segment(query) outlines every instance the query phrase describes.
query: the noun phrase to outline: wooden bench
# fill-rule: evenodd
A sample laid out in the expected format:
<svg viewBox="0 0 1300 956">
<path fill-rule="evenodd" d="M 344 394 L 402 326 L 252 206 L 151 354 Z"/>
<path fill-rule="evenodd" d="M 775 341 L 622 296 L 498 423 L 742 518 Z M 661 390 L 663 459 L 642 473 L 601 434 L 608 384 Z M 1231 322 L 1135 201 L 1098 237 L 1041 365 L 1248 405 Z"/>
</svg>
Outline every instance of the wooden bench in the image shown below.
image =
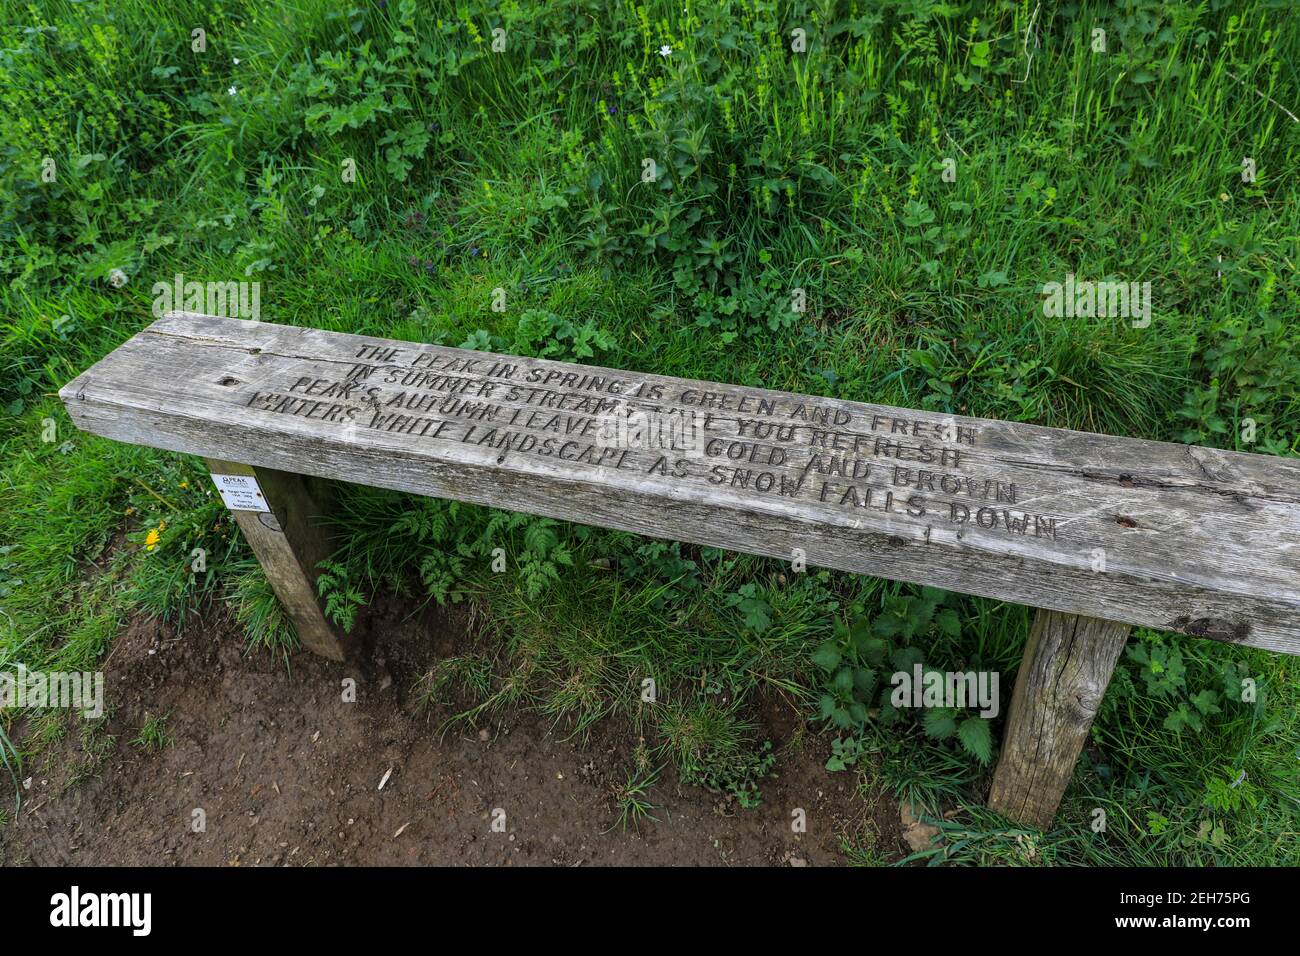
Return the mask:
<svg viewBox="0 0 1300 956">
<path fill-rule="evenodd" d="M 308 649 L 341 660 L 354 650 L 322 614 L 313 585 L 327 543 L 318 519 L 327 509 L 331 478 L 712 546 L 949 589 L 1038 607 L 1014 694 L 988 804 L 1018 822 L 1041 827 L 1050 824 L 1132 624 L 1286 653 L 1300 653 L 1300 461 L 1124 438 L 187 313 L 172 313 L 157 321 L 65 386 L 60 393 L 77 427 L 108 438 L 203 456 Z"/>
</svg>

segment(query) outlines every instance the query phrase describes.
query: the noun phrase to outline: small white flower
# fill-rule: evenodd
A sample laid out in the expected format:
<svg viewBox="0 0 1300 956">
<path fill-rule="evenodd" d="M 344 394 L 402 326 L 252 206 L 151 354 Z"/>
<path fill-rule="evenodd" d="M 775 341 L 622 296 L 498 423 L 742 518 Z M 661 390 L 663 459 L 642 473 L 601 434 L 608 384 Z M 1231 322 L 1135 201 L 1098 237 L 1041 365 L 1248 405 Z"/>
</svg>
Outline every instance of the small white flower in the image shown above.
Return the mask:
<svg viewBox="0 0 1300 956">
<path fill-rule="evenodd" d="M 662 45 L 659 49 L 659 55 L 665 58 L 672 54 L 672 48 L 668 45 Z"/>
<path fill-rule="evenodd" d="M 239 58 L 236 57 L 231 59 L 233 59 L 233 64 L 238 66 L 240 62 Z"/>
<path fill-rule="evenodd" d="M 108 278 L 111 285 L 115 288 L 121 288 L 127 284 L 127 276 L 122 270 L 115 268 L 110 271 Z"/>
<path fill-rule="evenodd" d="M 228 95 L 233 96 L 237 94 L 237 87 L 233 85 L 228 88 Z"/>
</svg>

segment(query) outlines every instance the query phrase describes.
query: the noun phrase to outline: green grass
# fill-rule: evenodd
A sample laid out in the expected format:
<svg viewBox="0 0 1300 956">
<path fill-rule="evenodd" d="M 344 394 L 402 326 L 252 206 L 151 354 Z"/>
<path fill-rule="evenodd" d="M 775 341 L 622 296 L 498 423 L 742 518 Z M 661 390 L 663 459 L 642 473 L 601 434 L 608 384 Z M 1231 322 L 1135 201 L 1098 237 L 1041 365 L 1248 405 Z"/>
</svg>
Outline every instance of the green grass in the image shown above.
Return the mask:
<svg viewBox="0 0 1300 956">
<path fill-rule="evenodd" d="M 263 320 L 564 358 L 654 372 L 1280 455 L 1300 451 L 1300 356 L 1297 187 L 1300 31 L 1289 2 L 1076 4 L 885 2 L 551 2 L 361 5 L 47 0 L 33 6 L 2 0 L 0 61 L 0 607 L 0 667 L 91 668 L 132 613 L 184 622 L 213 601 L 227 601 L 256 649 L 286 657 L 295 638 L 197 462 L 78 434 L 53 395 L 61 385 L 149 322 L 154 281 L 259 280 Z M 826 676 L 811 657 L 841 622 L 878 620 L 908 587 L 509 514 L 347 486 L 329 591 L 341 616 L 384 592 L 422 601 L 473 601 L 483 625 L 481 642 L 432 669 L 418 690 L 431 703 L 470 697 L 463 721 L 522 705 L 574 734 L 614 717 L 646 738 L 644 760 L 629 754 L 620 818 L 633 823 L 655 794 L 650 768 L 671 762 L 680 777 L 751 801 L 771 771 L 758 702 L 777 698 L 841 740 L 859 784 L 937 810 L 960 806 L 943 862 L 1196 865 L 1297 863 L 1299 696 L 1292 658 L 1138 630 L 1122 662 L 1053 831 L 1029 835 L 981 809 L 989 765 L 916 721 L 833 729 L 817 717 Z M 930 663 L 997 668 L 1008 693 L 1030 620 L 1024 608 L 962 598 L 955 634 L 926 627 L 909 639 Z M 1067 275 L 1152 283 L 1154 322 L 1044 316 L 1039 289 Z M 870 839 L 849 848 L 855 862 L 887 862 Z M 1254 703 L 1233 698 L 1243 676 L 1257 683 Z M 806 30 L 808 53 L 790 52 L 794 28 Z M 790 310 L 792 289 L 805 289 L 807 312 Z M 506 52 L 491 52 L 494 27 L 506 29 Z M 205 29 L 206 50 L 190 49 L 194 26 Z M 1091 50 L 1096 27 L 1106 30 L 1106 53 Z"/>
<path fill-rule="evenodd" d="M 617 791 L 616 798 L 618 813 L 617 825 L 625 831 L 630 827 L 635 830 L 639 830 L 641 825 L 650 822 L 657 822 L 658 818 L 654 816 L 654 807 L 649 795 L 650 788 L 656 783 L 662 768 L 629 770 L 625 784 Z"/>
<path fill-rule="evenodd" d="M 166 733 L 166 724 L 170 715 L 155 716 L 146 713 L 146 718 L 135 737 L 131 740 L 131 744 L 142 750 L 155 752 L 163 749 L 171 743 L 170 739 Z"/>
</svg>

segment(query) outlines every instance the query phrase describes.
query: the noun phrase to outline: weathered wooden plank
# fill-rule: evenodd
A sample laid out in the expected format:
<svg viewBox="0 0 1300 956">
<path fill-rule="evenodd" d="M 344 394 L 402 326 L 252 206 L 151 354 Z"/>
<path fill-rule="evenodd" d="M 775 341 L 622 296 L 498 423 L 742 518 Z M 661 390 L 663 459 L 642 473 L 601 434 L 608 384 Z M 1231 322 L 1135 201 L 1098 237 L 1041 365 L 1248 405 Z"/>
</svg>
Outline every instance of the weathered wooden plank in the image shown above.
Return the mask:
<svg viewBox="0 0 1300 956">
<path fill-rule="evenodd" d="M 1042 829 L 1050 827 L 1131 628 L 1126 624 L 1045 610 L 1038 610 L 1016 682 L 1000 756 L 987 805 L 1016 822 Z"/>
<path fill-rule="evenodd" d="M 159 320 L 66 386 L 61 393 L 77 426 L 115 439 L 308 474 L 421 493 L 782 558 L 802 550 L 808 564 L 848 570 L 1291 653 L 1300 647 L 1300 461 L 980 419 L 291 327 L 178 313 Z M 638 422 L 686 425 L 668 448 L 602 437 L 602 431 L 628 413 Z"/>
<path fill-rule="evenodd" d="M 319 574 L 318 563 L 330 554 L 329 536 L 323 520 L 327 512 L 329 493 L 323 482 L 302 475 L 208 457 L 207 465 L 214 476 L 245 475 L 254 477 L 270 511 L 234 510 L 233 515 L 291 621 L 304 648 L 336 661 L 344 661 L 356 650 L 353 638 L 334 625 L 325 617 L 315 586 Z"/>
</svg>

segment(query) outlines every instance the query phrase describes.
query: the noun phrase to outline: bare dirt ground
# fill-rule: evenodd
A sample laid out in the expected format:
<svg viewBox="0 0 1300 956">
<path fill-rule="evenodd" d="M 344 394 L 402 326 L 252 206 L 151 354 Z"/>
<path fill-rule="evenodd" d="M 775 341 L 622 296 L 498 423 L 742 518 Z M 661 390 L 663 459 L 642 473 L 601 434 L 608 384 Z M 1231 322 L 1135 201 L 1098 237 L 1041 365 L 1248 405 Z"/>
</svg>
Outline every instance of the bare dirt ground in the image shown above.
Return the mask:
<svg viewBox="0 0 1300 956">
<path fill-rule="evenodd" d="M 21 811 L 0 832 L 0 863 L 7 865 L 746 865 L 836 865 L 844 862 L 841 837 L 874 839 L 877 852 L 893 860 L 906 854 L 896 805 L 886 798 L 863 799 L 851 774 L 825 772 L 828 744 L 818 736 L 794 739 L 795 714 L 782 699 L 763 700 L 759 717 L 778 755 L 773 774 L 762 781 L 762 805 L 742 810 L 721 795 L 679 784 L 669 768 L 649 790 L 655 819 L 625 830 L 618 822 L 617 790 L 627 781 L 635 738 L 606 720 L 587 737 L 571 736 L 526 710 L 474 727 L 462 722 L 439 734 L 451 708 L 420 708 L 415 688 L 434 661 L 473 640 L 463 615 L 429 612 L 407 621 L 392 607 L 379 606 L 360 625 L 373 646 L 363 670 L 298 653 L 288 667 L 264 653 L 245 655 L 241 633 L 220 610 L 190 624 L 182 634 L 156 622 L 136 620 L 118 637 L 105 665 L 106 732 L 87 748 L 79 719 L 22 772 L 30 780 Z M 148 718 L 163 715 L 169 744 L 157 752 L 130 743 Z M 806 811 L 806 833 L 792 832 L 791 811 Z M 356 703 L 343 702 L 342 681 L 357 680 Z M 491 827 L 497 808 L 505 812 L 504 833 Z"/>
</svg>

